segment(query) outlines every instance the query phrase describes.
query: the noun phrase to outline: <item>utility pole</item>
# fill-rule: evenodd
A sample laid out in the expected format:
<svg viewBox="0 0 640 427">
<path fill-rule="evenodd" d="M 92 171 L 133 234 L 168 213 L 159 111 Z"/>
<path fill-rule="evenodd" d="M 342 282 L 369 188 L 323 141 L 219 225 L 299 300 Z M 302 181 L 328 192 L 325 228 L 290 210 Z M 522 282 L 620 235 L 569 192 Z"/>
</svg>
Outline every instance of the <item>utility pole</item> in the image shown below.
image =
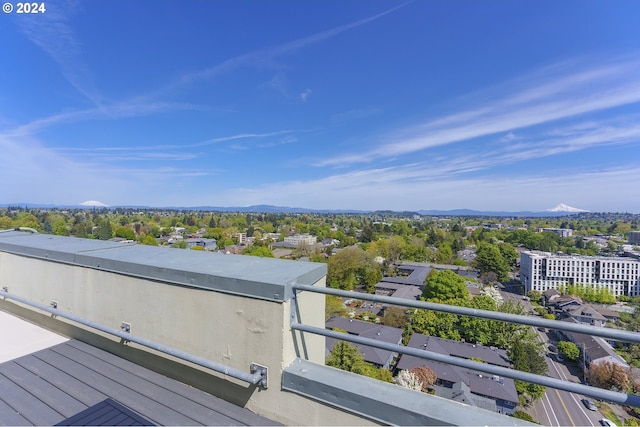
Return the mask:
<svg viewBox="0 0 640 427">
<path fill-rule="evenodd" d="M 585 345 L 586 344 L 582 343 L 582 357 L 583 373 L 583 377 L 585 385 L 587 383 L 586 372 L 586 360 Z"/>
</svg>

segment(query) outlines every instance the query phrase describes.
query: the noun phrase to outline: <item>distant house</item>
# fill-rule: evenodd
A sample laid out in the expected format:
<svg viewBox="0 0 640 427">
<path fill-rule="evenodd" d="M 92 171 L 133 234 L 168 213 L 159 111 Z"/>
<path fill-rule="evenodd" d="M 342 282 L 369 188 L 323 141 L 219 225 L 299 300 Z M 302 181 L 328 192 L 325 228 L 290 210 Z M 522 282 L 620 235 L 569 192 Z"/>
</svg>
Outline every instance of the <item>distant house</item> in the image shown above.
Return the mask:
<svg viewBox="0 0 640 427">
<path fill-rule="evenodd" d="M 217 246 L 217 242 L 216 239 L 194 238 L 186 239 L 187 247 L 190 249 L 196 246 L 202 247 L 206 250 L 215 250 Z"/>
<path fill-rule="evenodd" d="M 408 370 L 421 366 L 427 366 L 435 373 L 438 379 L 434 388 L 436 395 L 460 401 L 483 408 L 506 414 L 510 414 L 514 412 L 518 403 L 518 397 L 513 380 L 447 364 L 404 354 L 400 356 L 395 370 Z M 510 367 L 510 363 L 505 351 L 490 347 L 450 340 L 414 333 L 407 346 L 441 354 L 468 359 L 478 359 L 489 364 L 505 367 Z"/>
<path fill-rule="evenodd" d="M 566 295 L 567 296 L 562 296 L 554 300 L 552 305 L 555 306 L 556 310 L 559 311 L 567 312 L 582 305 L 582 300 L 579 298 L 574 296 Z"/>
<path fill-rule="evenodd" d="M 322 240 L 321 244 L 324 246 L 335 246 L 340 245 L 340 240 L 328 238 L 326 238 Z"/>
<path fill-rule="evenodd" d="M 332 317 L 326 321 L 326 328 L 343 330 L 350 334 L 364 337 L 393 344 L 400 344 L 402 340 L 402 329 L 377 324 L 353 319 L 349 319 L 338 317 Z M 359 344 L 352 344 L 359 350 L 366 362 L 371 363 L 377 367 L 382 368 L 389 369 L 392 362 L 397 353 L 395 352 Z M 333 338 L 327 337 L 325 341 L 325 353 L 327 357 L 338 340 Z"/>
<path fill-rule="evenodd" d="M 584 359 L 585 364 L 587 367 L 592 363 L 600 363 L 604 361 L 615 363 L 626 368 L 630 367 L 613 349 L 604 339 L 590 335 L 564 331 L 557 331 L 568 340 L 572 342 L 579 348 Z M 578 323 L 575 319 L 571 318 L 563 319 L 563 321 Z"/>
<path fill-rule="evenodd" d="M 614 323 L 618 321 L 620 318 L 620 313 L 604 306 L 596 305 L 592 305 L 590 306 L 600 314 L 605 317 L 606 320 Z"/>
<path fill-rule="evenodd" d="M 591 325 L 601 327 L 605 324 L 607 319 L 601 314 L 592 307 L 587 305 L 581 305 L 576 307 L 573 307 L 565 311 L 567 315 L 576 320 L 577 322 Z"/>
<path fill-rule="evenodd" d="M 553 288 L 549 289 L 547 289 L 543 294 L 544 301 L 545 305 L 552 305 L 553 302 L 562 296 L 561 292 Z"/>
</svg>

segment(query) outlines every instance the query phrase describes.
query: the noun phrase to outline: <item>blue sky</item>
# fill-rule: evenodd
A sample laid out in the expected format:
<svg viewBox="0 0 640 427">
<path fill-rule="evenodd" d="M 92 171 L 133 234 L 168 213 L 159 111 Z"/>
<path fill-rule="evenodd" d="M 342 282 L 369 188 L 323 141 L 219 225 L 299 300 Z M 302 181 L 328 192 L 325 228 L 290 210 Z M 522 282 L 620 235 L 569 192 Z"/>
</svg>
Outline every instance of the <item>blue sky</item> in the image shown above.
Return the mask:
<svg viewBox="0 0 640 427">
<path fill-rule="evenodd" d="M 225 1 L 211 0 L 154 1 L 94 0 L 89 2 L 47 1 L 44 15 L 1 14 L 0 19 L 0 150 L 2 157 L 0 203 L 76 204 L 93 199 L 109 205 L 183 206 L 244 206 L 263 204 L 320 209 L 418 209 L 543 210 L 561 203 L 592 211 L 640 211 L 640 1 L 412 1 Z"/>
</svg>

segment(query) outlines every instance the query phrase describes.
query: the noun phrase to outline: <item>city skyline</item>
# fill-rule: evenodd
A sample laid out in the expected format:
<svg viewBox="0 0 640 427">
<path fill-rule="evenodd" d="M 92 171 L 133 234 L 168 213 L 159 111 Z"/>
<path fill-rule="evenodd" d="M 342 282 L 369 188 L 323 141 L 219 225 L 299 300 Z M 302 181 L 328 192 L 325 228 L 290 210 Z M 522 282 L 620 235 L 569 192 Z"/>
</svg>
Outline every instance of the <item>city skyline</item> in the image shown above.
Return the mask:
<svg viewBox="0 0 640 427">
<path fill-rule="evenodd" d="M 633 2 L 445 2 L 343 1 L 131 2 L 98 0 L 90 3 L 47 1 L 44 14 L 2 14 L 0 55 L 6 59 L 0 84 L 0 145 L 3 155 L 1 203 L 76 205 L 92 199 L 111 206 L 237 206 L 268 205 L 334 210 L 420 210 L 541 211 L 563 203 L 583 210 L 640 213 L 637 185 L 640 180 L 640 32 L 634 19 L 640 15 L 640 4 Z"/>
</svg>

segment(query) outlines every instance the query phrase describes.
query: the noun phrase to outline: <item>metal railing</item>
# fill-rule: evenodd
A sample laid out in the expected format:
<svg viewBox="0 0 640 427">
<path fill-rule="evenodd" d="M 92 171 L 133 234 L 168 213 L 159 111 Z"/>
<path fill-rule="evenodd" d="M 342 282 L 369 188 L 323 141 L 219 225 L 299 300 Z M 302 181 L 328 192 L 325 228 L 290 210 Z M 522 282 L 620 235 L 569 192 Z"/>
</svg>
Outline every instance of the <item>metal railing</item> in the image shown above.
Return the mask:
<svg viewBox="0 0 640 427">
<path fill-rule="evenodd" d="M 7 300 L 13 300 L 56 316 L 70 320 L 74 322 L 111 335 L 121 338 L 124 342 L 133 342 L 143 346 L 192 363 L 223 374 L 228 376 L 266 389 L 268 386 L 268 369 L 264 366 L 255 363 L 250 366 L 251 374 L 229 366 L 194 355 L 175 348 L 171 347 L 131 334 L 130 327 L 127 323 L 123 322 L 121 329 L 111 328 L 92 321 L 57 309 L 57 302 L 53 301 L 50 306 L 31 301 L 15 295 L 9 294 L 8 287 L 4 286 L 0 291 L 0 296 Z"/>
<path fill-rule="evenodd" d="M 599 388 L 497 366 L 401 345 L 383 342 L 372 339 L 330 330 L 300 323 L 297 304 L 297 291 L 304 291 L 377 302 L 393 305 L 441 312 L 533 326 L 597 336 L 622 341 L 640 343 L 640 333 L 537 318 L 528 316 L 469 308 L 369 294 L 305 285 L 293 285 L 293 300 L 291 318 L 291 328 L 297 330 L 373 347 L 488 373 L 570 392 L 629 406 L 640 407 L 640 396 L 633 395 Z"/>
</svg>

